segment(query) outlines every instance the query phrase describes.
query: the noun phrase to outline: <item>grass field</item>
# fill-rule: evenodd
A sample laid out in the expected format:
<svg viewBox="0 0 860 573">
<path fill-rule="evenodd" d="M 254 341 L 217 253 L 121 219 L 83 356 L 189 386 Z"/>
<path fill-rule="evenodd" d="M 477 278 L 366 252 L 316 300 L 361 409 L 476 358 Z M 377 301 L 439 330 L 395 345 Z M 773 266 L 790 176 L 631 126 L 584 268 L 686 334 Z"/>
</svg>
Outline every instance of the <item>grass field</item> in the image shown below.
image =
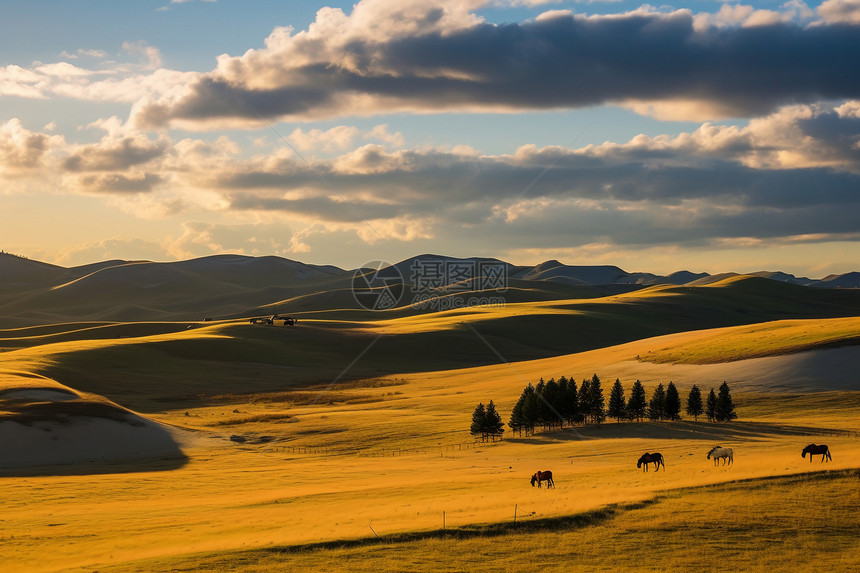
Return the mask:
<svg viewBox="0 0 860 573">
<path fill-rule="evenodd" d="M 486 526 L 466 527 L 345 542 L 315 544 L 142 562 L 132 565 L 154 572 L 184 570 L 215 572 L 261 573 L 286 570 L 345 570 L 362 572 L 407 571 L 515 571 L 573 569 L 579 571 L 772 571 L 789 570 L 803 572 L 856 570 L 860 545 L 860 472 L 850 470 L 803 474 L 782 478 L 767 478 L 664 492 L 639 503 L 615 504 L 561 518 L 536 519 Z M 129 571 L 129 565 L 104 568 L 104 572 Z"/>
<path fill-rule="evenodd" d="M 80 452 L 81 463 L 0 469 L 2 567 L 15 571 L 256 571 L 299 570 L 414 571 L 631 570 L 782 570 L 847 570 L 860 566 L 857 530 L 860 501 L 860 397 L 852 369 L 838 367 L 855 354 L 860 321 L 852 317 L 790 318 L 700 330 L 684 329 L 697 312 L 683 313 L 667 335 L 634 339 L 622 327 L 659 312 L 652 307 L 626 315 L 628 309 L 686 295 L 677 288 L 653 288 L 595 301 L 544 301 L 465 311 L 368 318 L 306 320 L 293 329 L 252 326 L 243 321 L 200 323 L 68 323 L 0 330 L 0 435 L 56 441 Z M 729 380 L 740 417 L 733 423 L 682 422 L 607 423 L 476 445 L 467 430 L 476 403 L 495 401 L 505 422 L 524 385 L 544 377 L 588 378 L 599 373 L 606 397 L 616 376 L 627 387 L 640 378 L 650 394 L 657 383 L 675 381 L 683 397 L 694 383 L 707 390 Z M 136 419 L 128 407 L 170 434 L 183 455 L 126 456 L 111 460 L 86 457 L 108 433 L 134 436 Z M 727 288 L 742 289 L 737 306 L 745 308 L 763 295 L 740 280 L 695 290 L 695 297 L 724 296 Z M 575 334 L 552 340 L 557 325 L 600 323 L 593 340 L 574 342 L 574 352 L 560 352 Z M 662 451 L 667 471 L 638 471 L 635 460 L 645 451 Z M 705 454 L 716 443 L 736 450 L 732 467 L 714 466 Z M 809 442 L 829 444 L 834 461 L 801 459 L 799 451 Z M 531 488 L 527 480 L 537 469 L 554 471 L 557 489 Z M 557 349 L 542 356 L 515 360 L 544 345 Z"/>
</svg>

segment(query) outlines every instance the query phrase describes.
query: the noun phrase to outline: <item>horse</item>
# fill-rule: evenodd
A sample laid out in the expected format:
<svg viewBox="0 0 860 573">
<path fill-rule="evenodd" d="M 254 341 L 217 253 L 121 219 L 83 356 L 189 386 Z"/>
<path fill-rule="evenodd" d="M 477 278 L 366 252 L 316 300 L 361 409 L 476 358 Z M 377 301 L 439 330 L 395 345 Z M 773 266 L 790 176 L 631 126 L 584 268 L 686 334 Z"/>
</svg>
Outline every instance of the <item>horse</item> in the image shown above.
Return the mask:
<svg viewBox="0 0 860 573">
<path fill-rule="evenodd" d="M 830 452 L 828 446 L 823 444 L 819 445 L 809 444 L 802 451 L 802 458 L 806 458 L 805 457 L 808 452 L 810 455 L 810 462 L 812 462 L 813 455 L 822 454 L 822 462 L 824 462 L 826 457 L 827 461 L 832 461 Z"/>
<path fill-rule="evenodd" d="M 538 488 L 540 488 L 542 480 L 547 482 L 547 487 L 555 488 L 552 473 L 551 471 L 537 471 L 531 478 L 531 484 L 533 488 L 537 481 Z"/>
<path fill-rule="evenodd" d="M 641 468 L 644 463 L 644 467 L 643 471 L 648 471 L 648 463 L 655 463 L 655 471 L 659 471 L 659 467 L 662 465 L 665 472 L 665 465 L 664 460 L 662 454 L 657 452 L 653 453 L 649 453 L 645 452 L 639 459 L 637 463 L 637 468 Z"/>
<path fill-rule="evenodd" d="M 707 456 L 708 459 L 714 458 L 713 459 L 716 467 L 719 458 L 722 458 L 723 462 L 723 466 L 725 466 L 727 461 L 730 466 L 733 462 L 733 450 L 730 448 L 724 448 L 720 446 L 714 446 L 709 452 Z"/>
</svg>

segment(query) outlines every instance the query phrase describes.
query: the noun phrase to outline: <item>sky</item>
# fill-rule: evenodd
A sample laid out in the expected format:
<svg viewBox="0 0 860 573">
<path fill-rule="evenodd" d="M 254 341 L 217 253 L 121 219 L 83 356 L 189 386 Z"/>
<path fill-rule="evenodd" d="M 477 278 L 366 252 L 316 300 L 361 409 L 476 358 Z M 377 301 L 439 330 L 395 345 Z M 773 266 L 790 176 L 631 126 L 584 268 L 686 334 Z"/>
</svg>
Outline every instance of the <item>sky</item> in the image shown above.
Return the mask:
<svg viewBox="0 0 860 573">
<path fill-rule="evenodd" d="M 362 0 L 356 3 L 243 0 L 36 1 L 0 3 L 0 250 L 69 267 L 109 259 L 168 261 L 226 253 L 270 255 L 351 269 L 370 261 L 398 261 L 421 253 L 496 257 L 518 265 L 555 259 L 570 265 L 614 264 L 629 272 L 750 272 L 775 269 L 812 278 L 860 270 L 860 0 L 725 2 L 701 0 L 655 5 L 627 1 L 481 0 Z"/>
</svg>

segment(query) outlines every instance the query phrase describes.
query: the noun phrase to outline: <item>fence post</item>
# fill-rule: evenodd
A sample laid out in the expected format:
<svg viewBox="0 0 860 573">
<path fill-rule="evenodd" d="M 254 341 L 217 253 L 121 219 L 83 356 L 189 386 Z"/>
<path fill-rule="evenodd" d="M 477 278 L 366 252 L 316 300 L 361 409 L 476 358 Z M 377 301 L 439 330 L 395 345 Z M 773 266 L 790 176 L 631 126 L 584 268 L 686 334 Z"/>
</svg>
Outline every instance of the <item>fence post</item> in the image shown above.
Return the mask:
<svg viewBox="0 0 860 573">
<path fill-rule="evenodd" d="M 443 528 L 442 526 L 443 531 L 445 530 L 446 526 L 446 513 L 444 509 L 443 511 Z"/>
<path fill-rule="evenodd" d="M 517 516 L 517 512 L 518 504 L 515 504 L 514 521 L 515 524 L 516 522 Z"/>
</svg>

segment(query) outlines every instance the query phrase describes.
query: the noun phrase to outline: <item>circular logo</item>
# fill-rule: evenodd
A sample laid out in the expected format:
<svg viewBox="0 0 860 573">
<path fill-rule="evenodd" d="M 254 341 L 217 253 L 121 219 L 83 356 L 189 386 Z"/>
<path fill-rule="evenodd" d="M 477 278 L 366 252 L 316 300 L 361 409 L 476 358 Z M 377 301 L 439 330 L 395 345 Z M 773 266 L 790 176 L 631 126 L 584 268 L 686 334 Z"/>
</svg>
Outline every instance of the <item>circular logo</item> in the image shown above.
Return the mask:
<svg viewBox="0 0 860 573">
<path fill-rule="evenodd" d="M 389 263 L 382 261 L 372 261 L 364 264 L 354 272 L 352 283 L 352 293 L 355 300 L 361 307 L 373 311 L 390 309 L 397 306 L 403 294 L 404 288 L 403 278 L 399 270 Z"/>
</svg>

